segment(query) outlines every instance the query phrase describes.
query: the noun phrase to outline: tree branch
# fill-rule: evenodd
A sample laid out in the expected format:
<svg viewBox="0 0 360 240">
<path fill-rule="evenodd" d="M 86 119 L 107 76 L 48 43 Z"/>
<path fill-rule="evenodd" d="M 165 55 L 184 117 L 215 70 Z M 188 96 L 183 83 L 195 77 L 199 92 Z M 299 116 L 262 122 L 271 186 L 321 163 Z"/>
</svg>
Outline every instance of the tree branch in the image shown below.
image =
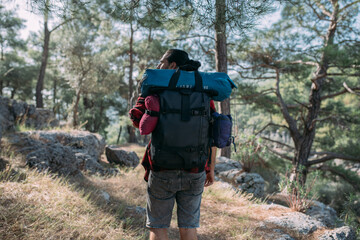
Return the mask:
<svg viewBox="0 0 360 240">
<path fill-rule="evenodd" d="M 343 85 L 345 89 L 349 92 L 360 96 L 360 93 L 358 92 L 353 91 L 355 90 L 360 90 L 360 88 L 352 88 L 354 89 L 349 88 L 345 82 L 344 81 Z"/>
<path fill-rule="evenodd" d="M 306 3 L 313 11 L 320 21 L 321 20 L 328 20 L 323 18 L 325 17 L 320 16 L 320 15 L 313 6 L 310 2 L 306 1 Z"/>
<path fill-rule="evenodd" d="M 282 154 L 276 151 L 265 145 L 266 149 L 270 150 L 269 151 L 282 158 L 290 161 L 293 161 L 293 158 L 288 156 L 284 154 Z"/>
<path fill-rule="evenodd" d="M 243 98 L 242 96 L 242 99 L 247 100 L 254 98 L 255 98 L 261 95 L 265 95 L 269 94 L 274 93 L 275 89 L 271 88 L 269 89 L 267 89 L 262 91 L 258 93 L 253 94 L 244 96 Z"/>
<path fill-rule="evenodd" d="M 355 76 L 360 76 L 360 73 L 351 74 L 343 73 L 327 73 L 327 76 L 346 76 L 350 77 Z"/>
<path fill-rule="evenodd" d="M 67 19 L 63 22 L 54 27 L 53 29 L 48 32 L 51 33 L 58 29 L 58 28 L 71 21 L 77 18 L 70 18 L 68 19 Z"/>
<path fill-rule="evenodd" d="M 280 92 L 280 85 L 279 87 L 280 80 L 279 71 L 280 70 L 276 69 L 276 77 L 277 75 L 276 82 L 276 96 L 277 96 L 281 111 L 286 121 L 289 126 L 289 130 L 290 130 L 292 136 L 296 138 L 296 140 L 294 139 L 295 141 L 300 138 L 301 135 L 300 134 L 297 128 L 297 126 L 296 122 L 291 116 L 288 110 L 288 108 L 283 99 Z"/>
<path fill-rule="evenodd" d="M 337 159 L 347 160 L 355 162 L 360 162 L 360 157 L 355 157 L 339 153 L 329 152 L 319 152 L 315 154 L 323 155 L 327 155 L 326 156 L 310 161 L 309 161 L 307 165 L 310 166 L 328 161 L 330 160 Z"/>
<path fill-rule="evenodd" d="M 243 75 L 243 73 L 238 71 L 239 74 L 241 78 L 243 78 L 253 80 L 269 79 L 273 79 L 277 78 L 275 76 L 265 77 L 250 77 Z"/>
<path fill-rule="evenodd" d="M 267 141 L 268 141 L 279 144 L 288 148 L 294 150 L 294 147 L 291 146 L 286 144 L 272 139 L 265 137 L 260 137 L 263 139 Z"/>
<path fill-rule="evenodd" d="M 343 11 L 352 6 L 360 2 L 360 0 L 356 0 L 358 1 L 355 1 L 351 3 L 349 3 L 349 4 L 345 6 L 337 12 L 339 13 L 339 14 Z"/>
<path fill-rule="evenodd" d="M 239 64 L 236 64 L 236 65 L 245 70 L 251 70 L 261 67 L 269 68 L 269 65 L 265 64 L 260 64 L 249 67 L 245 67 Z"/>
<path fill-rule="evenodd" d="M 295 61 L 288 62 L 282 61 L 275 61 L 275 63 L 283 63 L 294 64 L 307 65 L 314 66 L 318 67 L 319 66 L 318 63 L 309 61 L 304 62 L 301 60 L 297 60 Z"/>
<path fill-rule="evenodd" d="M 355 181 L 352 179 L 346 174 L 340 171 L 335 168 L 329 166 L 323 165 L 316 168 L 314 169 L 319 170 L 326 172 L 331 172 L 331 173 L 340 177 L 347 182 L 352 185 L 352 186 L 356 191 L 360 192 L 360 186 L 357 181 Z"/>
<path fill-rule="evenodd" d="M 332 14 L 326 9 L 324 5 L 320 4 L 320 2 L 319 1 L 315 1 L 317 6 L 322 10 L 323 14 L 331 18 L 332 16 Z"/>
<path fill-rule="evenodd" d="M 209 38 L 215 41 L 215 38 L 208 35 L 203 35 L 199 34 L 197 35 L 187 36 L 182 38 L 172 39 L 169 40 L 172 41 L 177 41 L 184 40 L 192 38 L 197 38 L 202 37 Z"/>
<path fill-rule="evenodd" d="M 272 126 L 282 127 L 288 129 L 288 127 L 284 125 L 280 125 L 272 123 L 269 123 L 267 124 L 260 130 L 256 133 L 254 135 L 256 136 L 265 130 L 267 127 Z"/>
<path fill-rule="evenodd" d="M 321 118 L 317 118 L 312 120 L 311 125 L 309 128 L 310 132 L 315 126 L 316 122 L 319 122 L 327 120 L 333 118 L 335 118 L 335 116 L 327 116 L 329 117 Z"/>
<path fill-rule="evenodd" d="M 360 90 L 360 88 L 355 88 L 351 89 L 347 86 L 345 82 L 344 81 L 343 85 L 345 89 L 339 92 L 332 94 L 324 96 L 321 97 L 321 101 L 322 100 L 330 98 L 334 98 L 335 97 L 349 92 L 352 93 L 359 95 L 360 95 L 360 93 L 354 92 Z M 354 90 L 356 91 L 353 91 Z"/>
</svg>

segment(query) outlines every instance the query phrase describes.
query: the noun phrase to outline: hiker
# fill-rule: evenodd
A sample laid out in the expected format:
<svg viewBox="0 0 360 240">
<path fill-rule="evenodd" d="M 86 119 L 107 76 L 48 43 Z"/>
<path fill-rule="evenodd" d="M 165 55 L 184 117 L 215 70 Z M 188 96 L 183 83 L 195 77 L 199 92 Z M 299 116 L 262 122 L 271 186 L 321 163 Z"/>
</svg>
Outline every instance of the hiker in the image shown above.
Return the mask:
<svg viewBox="0 0 360 240">
<path fill-rule="evenodd" d="M 187 169 L 181 168 L 176 169 L 156 166 L 151 158 L 152 154 L 154 155 L 155 150 L 158 145 L 154 145 L 150 142 L 143 158 L 142 163 L 146 171 L 144 178 L 148 183 L 147 196 L 147 218 L 146 225 L 150 230 L 150 239 L 168 239 L 167 232 L 167 228 L 169 228 L 175 200 L 177 204 L 177 209 L 178 225 L 181 239 L 197 239 L 197 228 L 199 227 L 201 198 L 204 187 L 212 185 L 214 181 L 214 173 L 216 150 L 215 146 L 211 148 L 211 154 L 209 149 L 202 149 L 202 158 L 206 157 L 203 166 L 192 167 Z M 185 51 L 176 49 L 170 49 L 165 53 L 161 59 L 157 69 L 178 69 L 188 71 L 195 71 L 201 66 L 200 62 L 189 59 L 188 55 Z M 135 106 L 129 113 L 135 127 L 139 127 L 139 123 L 141 118 L 145 112 L 145 98 L 140 96 Z M 209 101 L 210 108 L 208 107 L 210 114 L 216 111 L 213 100 Z M 154 131 L 151 142 L 159 142 L 157 135 Z M 191 116 L 184 115 L 185 121 L 191 121 Z M 167 162 L 171 165 L 171 160 L 175 161 L 175 157 L 169 157 Z M 192 136 L 189 136 L 189 140 L 185 140 L 183 145 L 187 146 L 186 141 L 191 141 Z M 203 130 L 208 132 L 208 125 L 204 125 L 207 129 Z M 179 131 L 185 131 L 180 127 Z M 211 156 L 211 161 L 208 160 L 209 156 Z M 205 116 L 204 119 L 210 119 Z"/>
</svg>

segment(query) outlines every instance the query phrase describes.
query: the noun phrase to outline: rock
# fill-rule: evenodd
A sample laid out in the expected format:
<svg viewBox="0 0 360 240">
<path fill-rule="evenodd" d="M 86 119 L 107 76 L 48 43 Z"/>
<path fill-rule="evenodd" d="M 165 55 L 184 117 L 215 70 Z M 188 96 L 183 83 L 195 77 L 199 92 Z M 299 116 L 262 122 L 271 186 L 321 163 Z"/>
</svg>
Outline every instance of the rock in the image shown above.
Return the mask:
<svg viewBox="0 0 360 240">
<path fill-rule="evenodd" d="M 106 144 L 104 139 L 101 135 L 84 131 L 75 130 L 67 132 L 63 131 L 52 130 L 50 131 L 33 131 L 25 132 L 29 138 L 36 139 L 42 142 L 50 144 L 55 143 L 59 143 L 65 146 L 70 146 L 75 153 L 81 153 L 86 154 L 96 159 L 100 159 L 103 152 Z"/>
<path fill-rule="evenodd" d="M 264 223 L 266 225 L 271 224 L 276 226 L 294 231 L 301 235 L 307 235 L 312 233 L 318 229 L 326 226 L 321 222 L 310 217 L 302 213 L 296 212 L 291 212 L 293 213 L 288 213 L 284 216 L 278 217 L 271 217 L 265 220 Z"/>
<path fill-rule="evenodd" d="M 140 215 L 141 215 L 145 216 L 146 212 L 146 209 L 142 207 L 138 206 L 135 208 L 135 211 Z"/>
<path fill-rule="evenodd" d="M 243 172 L 240 170 L 232 169 L 227 171 L 221 172 L 219 173 L 219 177 L 223 180 L 230 183 L 241 191 L 253 194 L 256 197 L 263 197 L 265 192 L 264 193 L 265 182 L 264 180 L 259 174 L 255 173 L 249 173 Z"/>
<path fill-rule="evenodd" d="M 233 185 L 236 189 L 242 192 L 252 193 L 256 197 L 263 197 L 265 192 L 264 190 L 265 186 L 265 182 L 263 178 L 259 174 L 255 173 L 248 173 L 243 171 L 240 163 L 225 157 L 219 157 L 215 166 L 215 173 L 220 179 Z"/>
<path fill-rule="evenodd" d="M 269 239 L 284 240 L 296 240 L 293 238 L 289 235 L 283 232 L 282 230 L 278 229 L 273 229 L 273 234 L 271 234 L 267 235 L 268 240 Z"/>
<path fill-rule="evenodd" d="M 260 230 L 264 230 L 262 234 L 263 239 L 267 239 L 282 240 L 295 240 L 295 239 L 283 231 L 284 230 L 273 228 L 275 229 L 272 229 L 268 228 L 264 222 L 259 222 L 257 228 Z"/>
<path fill-rule="evenodd" d="M 128 152 L 121 149 L 115 146 L 107 146 L 105 150 L 107 159 L 110 163 L 114 163 L 118 164 L 122 166 L 132 167 L 134 168 L 138 165 L 140 161 L 138 157 L 135 152 Z"/>
<path fill-rule="evenodd" d="M 349 227 L 347 226 L 343 226 L 343 227 L 332 230 L 327 231 L 322 235 L 317 239 L 319 240 L 356 240 L 356 235 L 354 231 Z"/>
<path fill-rule="evenodd" d="M 227 182 L 231 182 L 235 181 L 235 178 L 242 173 L 242 171 L 237 169 L 230 169 L 232 170 L 223 171 L 219 172 L 219 176 L 224 180 Z"/>
<path fill-rule="evenodd" d="M 17 118 L 21 118 L 25 116 L 28 112 L 28 108 L 29 108 L 27 103 L 26 102 L 20 103 L 22 102 L 18 102 L 15 100 L 13 101 L 12 102 L 12 111 L 13 115 Z"/>
<path fill-rule="evenodd" d="M 91 174 L 97 174 L 97 173 L 101 175 L 116 175 L 120 172 L 115 168 L 104 168 L 98 161 L 98 160 L 86 154 L 82 153 L 75 153 L 76 158 L 77 162 L 77 166 L 81 171 L 85 171 Z"/>
<path fill-rule="evenodd" d="M 34 105 L 29 105 L 25 102 L 13 100 L 0 96 L 0 141 L 3 131 L 14 129 L 15 124 L 24 124 L 28 127 L 33 127 L 37 129 L 41 129 L 49 127 L 54 127 L 59 125 L 58 121 L 53 114 L 52 110 L 46 109 L 36 109 Z"/>
<path fill-rule="evenodd" d="M 337 215 L 336 211 L 332 208 L 320 202 L 316 201 L 312 201 L 312 203 L 310 207 L 306 210 L 305 214 L 310 216 L 315 219 L 323 223 L 326 227 L 330 228 L 334 228 L 338 223 L 339 225 L 341 221 L 337 216 Z"/>
<path fill-rule="evenodd" d="M 4 98 L 0 96 L 0 139 L 1 141 L 2 132 L 7 130 L 11 128 L 14 124 L 14 117 L 12 113 L 11 115 L 10 108 L 10 100 L 6 98 Z"/>
<path fill-rule="evenodd" d="M 30 126 L 33 127 L 38 130 L 51 127 L 51 128 L 59 126 L 59 121 L 56 119 L 54 114 L 52 110 L 49 109 L 37 108 L 33 110 L 33 114 L 29 115 L 29 116 L 26 120 L 26 126 Z"/>
<path fill-rule="evenodd" d="M 138 206 L 130 206 L 126 208 L 128 209 L 127 210 L 141 216 L 145 216 L 146 214 L 146 209 L 142 207 Z"/>
<path fill-rule="evenodd" d="M 218 157 L 216 161 L 215 169 L 215 173 L 218 173 L 234 169 L 239 170 L 243 169 L 242 168 L 241 164 L 237 161 L 235 161 L 225 157 Z"/>
<path fill-rule="evenodd" d="M 26 157 L 26 162 L 29 167 L 34 167 L 40 171 L 46 171 L 48 170 L 54 173 L 58 173 L 61 175 L 75 175 L 81 173 L 77 167 L 77 163 L 75 155 L 72 150 L 69 146 L 63 146 L 58 143 L 55 144 L 50 144 L 43 148 L 41 148 L 30 153 Z"/>
<path fill-rule="evenodd" d="M 100 193 L 103 198 L 107 204 L 110 203 L 110 195 L 106 192 L 102 190 L 101 189 Z"/>
<path fill-rule="evenodd" d="M 268 204 L 259 206 L 261 208 L 265 211 L 267 211 L 277 209 L 284 210 L 284 209 L 288 210 L 289 208 L 282 205 L 271 203 L 272 204 Z"/>
<path fill-rule="evenodd" d="M 18 153 L 27 154 L 26 160 L 28 165 L 36 168 L 40 171 L 48 170 L 63 175 L 72 175 L 76 174 L 81 170 L 90 174 L 111 175 L 116 175 L 119 170 L 112 168 L 104 168 L 99 162 L 100 158 L 105 146 L 105 141 L 100 135 L 91 133 L 86 131 L 72 131 L 68 132 L 60 131 L 28 131 L 9 135 L 9 143 L 16 148 Z M 64 155 L 61 154 L 62 150 Z"/>
</svg>

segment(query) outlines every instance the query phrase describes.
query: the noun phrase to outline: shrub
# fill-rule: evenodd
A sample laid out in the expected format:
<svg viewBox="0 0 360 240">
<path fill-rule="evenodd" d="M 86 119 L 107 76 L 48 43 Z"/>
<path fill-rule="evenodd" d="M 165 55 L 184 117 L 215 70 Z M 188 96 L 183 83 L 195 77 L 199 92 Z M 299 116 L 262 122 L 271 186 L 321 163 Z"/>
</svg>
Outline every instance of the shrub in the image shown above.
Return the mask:
<svg viewBox="0 0 360 240">
<path fill-rule="evenodd" d="M 318 176 L 318 172 L 315 172 L 315 176 L 314 177 L 311 181 L 304 185 L 301 182 L 298 174 L 295 180 L 296 181 L 291 181 L 288 176 L 288 174 L 286 174 L 284 178 L 280 181 L 279 186 L 279 187 L 281 191 L 286 193 L 286 201 L 288 205 L 292 210 L 300 212 L 305 212 L 311 205 L 312 200 L 316 199 L 316 195 L 312 194 L 312 190 Z"/>
<path fill-rule="evenodd" d="M 243 170 L 246 172 L 251 172 L 251 171 L 254 166 L 263 164 L 264 166 L 264 161 L 262 157 L 261 158 L 262 148 L 263 150 L 261 143 L 262 142 L 261 138 L 257 138 L 254 136 L 250 136 L 240 141 L 239 146 L 238 152 L 235 154 L 234 158 L 239 161 L 242 165 Z"/>
</svg>

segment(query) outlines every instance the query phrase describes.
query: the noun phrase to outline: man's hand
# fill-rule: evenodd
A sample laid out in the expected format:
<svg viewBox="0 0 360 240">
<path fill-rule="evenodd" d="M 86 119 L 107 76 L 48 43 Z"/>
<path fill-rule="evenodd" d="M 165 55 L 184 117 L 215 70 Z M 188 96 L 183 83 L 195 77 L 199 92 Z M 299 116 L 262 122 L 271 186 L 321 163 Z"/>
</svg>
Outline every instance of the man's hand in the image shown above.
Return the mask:
<svg viewBox="0 0 360 240">
<path fill-rule="evenodd" d="M 214 171 L 211 171 L 206 174 L 206 178 L 204 186 L 207 187 L 213 184 L 215 179 L 214 178 Z"/>
</svg>

